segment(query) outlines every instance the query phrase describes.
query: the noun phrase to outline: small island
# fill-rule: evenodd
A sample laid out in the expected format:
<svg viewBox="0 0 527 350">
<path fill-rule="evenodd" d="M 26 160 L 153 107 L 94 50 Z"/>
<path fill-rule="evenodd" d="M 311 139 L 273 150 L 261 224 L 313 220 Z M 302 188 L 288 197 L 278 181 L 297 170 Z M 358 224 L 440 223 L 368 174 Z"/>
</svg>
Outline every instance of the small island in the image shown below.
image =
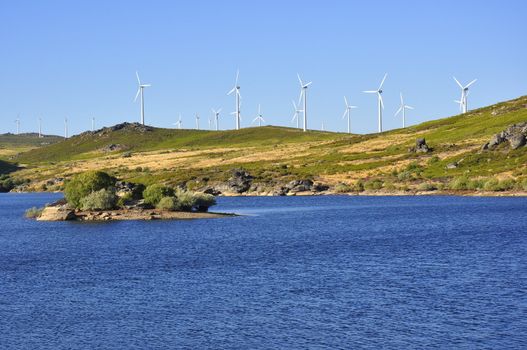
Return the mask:
<svg viewBox="0 0 527 350">
<path fill-rule="evenodd" d="M 65 198 L 47 205 L 43 208 L 31 208 L 26 211 L 26 217 L 35 219 L 39 221 L 100 221 L 123 220 L 189 219 L 212 218 L 234 216 L 234 214 L 214 213 L 208 211 L 210 207 L 216 204 L 215 196 L 206 193 L 194 192 L 179 188 L 174 188 L 159 184 L 152 184 L 148 186 L 129 182 L 120 181 L 116 178 L 102 171 L 88 171 L 74 176 L 65 184 L 64 192 Z"/>
</svg>

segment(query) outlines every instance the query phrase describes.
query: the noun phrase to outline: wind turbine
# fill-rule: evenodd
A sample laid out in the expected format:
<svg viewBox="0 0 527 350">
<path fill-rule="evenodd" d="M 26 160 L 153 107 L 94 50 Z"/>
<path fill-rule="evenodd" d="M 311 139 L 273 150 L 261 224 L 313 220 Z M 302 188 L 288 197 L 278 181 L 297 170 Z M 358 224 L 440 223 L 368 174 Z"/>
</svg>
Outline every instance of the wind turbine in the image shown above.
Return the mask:
<svg viewBox="0 0 527 350">
<path fill-rule="evenodd" d="M 20 118 L 18 114 L 17 116 L 17 120 L 16 118 L 15 123 L 17 128 L 16 135 L 19 135 L 20 133 Z"/>
<path fill-rule="evenodd" d="M 323 120 L 321 126 L 321 131 L 325 131 L 324 122 Z"/>
<path fill-rule="evenodd" d="M 222 109 L 222 108 L 217 109 L 219 110 L 211 109 L 212 113 L 213 112 L 215 124 L 216 131 L 220 130 L 219 129 L 219 116 Z"/>
<path fill-rule="evenodd" d="M 299 123 L 300 122 L 299 118 L 299 114 L 304 111 L 298 109 L 297 105 L 293 99 L 292 102 L 294 109 L 294 113 L 291 122 L 294 122 L 296 118 L 296 128 L 300 128 Z"/>
<path fill-rule="evenodd" d="M 43 137 L 42 132 L 42 119 L 40 116 L 38 119 L 38 130 L 39 138 L 42 138 Z"/>
<path fill-rule="evenodd" d="M 182 125 L 181 113 L 180 115 L 179 113 L 179 118 L 177 122 L 172 125 L 178 126 L 176 127 L 179 129 L 181 129 Z"/>
<path fill-rule="evenodd" d="M 407 109 L 411 110 L 415 109 L 412 107 L 404 104 L 404 101 L 402 93 L 400 93 L 400 99 L 401 103 L 400 107 L 395 114 L 395 117 L 400 113 L 402 112 L 403 128 L 405 128 L 406 116 L 406 111 Z"/>
<path fill-rule="evenodd" d="M 372 93 L 377 94 L 378 104 L 378 132 L 382 132 L 382 111 L 384 108 L 382 97 L 383 90 L 382 89 L 384 83 L 387 77 L 387 73 L 386 73 L 377 90 L 363 91 L 365 93 Z"/>
<path fill-rule="evenodd" d="M 230 114 L 234 114 L 236 119 L 236 130 L 240 130 L 240 112 L 241 114 L 240 107 L 240 101 L 241 97 L 240 92 L 240 87 L 238 84 L 239 75 L 239 71 L 238 69 L 236 76 L 235 84 L 233 88 L 226 94 L 228 95 L 232 95 L 230 94 L 235 93 L 236 107 L 236 111 Z"/>
<path fill-rule="evenodd" d="M 134 102 L 136 101 L 139 95 L 140 95 L 141 109 L 141 124 L 145 126 L 144 109 L 144 88 L 149 86 L 150 88 L 151 84 L 142 84 L 140 80 L 138 72 L 136 70 L 136 75 L 138 83 L 138 89 L 135 98 L 134 97 Z"/>
<path fill-rule="evenodd" d="M 351 132 L 351 110 L 357 108 L 356 106 L 352 106 L 348 104 L 348 101 L 345 95 L 344 98 L 346 108 L 342 117 L 342 119 L 346 118 L 347 116 L 347 133 L 350 134 Z"/>
<path fill-rule="evenodd" d="M 261 109 L 260 103 L 258 106 L 258 113 L 257 117 L 253 120 L 253 123 L 257 121 L 258 121 L 258 126 L 261 127 L 261 123 L 266 121 L 262 118 Z"/>
<path fill-rule="evenodd" d="M 64 138 L 67 139 L 68 137 L 68 119 L 69 118 L 65 117 L 64 122 Z"/>
<path fill-rule="evenodd" d="M 299 74 L 297 72 L 297 76 L 300 83 L 301 89 L 301 91 L 299 101 L 303 98 L 303 132 L 307 131 L 307 89 L 312 83 L 313 82 L 304 83 L 301 78 Z"/>
<path fill-rule="evenodd" d="M 196 125 L 196 129 L 199 130 L 200 130 L 199 121 L 200 118 L 198 113 L 195 114 Z"/>
<path fill-rule="evenodd" d="M 473 85 L 477 80 L 478 79 L 475 79 L 465 86 L 463 86 L 454 76 L 453 78 L 457 84 L 461 89 L 461 97 L 459 101 L 456 100 L 455 102 L 460 104 L 460 109 L 462 113 L 466 113 L 468 110 L 468 102 L 467 98 L 469 93 L 469 87 Z"/>
<path fill-rule="evenodd" d="M 92 117 L 91 120 L 91 131 L 93 132 L 95 129 L 95 117 Z"/>
</svg>

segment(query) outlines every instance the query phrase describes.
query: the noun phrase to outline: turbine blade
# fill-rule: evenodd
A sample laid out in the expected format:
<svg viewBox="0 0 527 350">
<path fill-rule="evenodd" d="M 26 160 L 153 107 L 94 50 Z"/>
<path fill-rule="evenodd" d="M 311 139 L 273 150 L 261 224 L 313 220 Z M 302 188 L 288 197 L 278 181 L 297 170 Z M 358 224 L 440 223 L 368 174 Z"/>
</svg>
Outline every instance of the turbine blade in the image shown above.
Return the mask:
<svg viewBox="0 0 527 350">
<path fill-rule="evenodd" d="M 345 104 L 347 108 L 349 107 L 347 98 L 346 97 L 345 95 L 344 98 Z"/>
<path fill-rule="evenodd" d="M 405 106 L 406 110 L 407 109 L 413 110 L 415 108 L 411 106 L 406 105 L 408 106 Z"/>
<path fill-rule="evenodd" d="M 139 76 L 138 71 L 136 71 L 136 77 L 139 85 L 141 85 L 140 79 Z"/>
<path fill-rule="evenodd" d="M 395 117 L 402 111 L 403 107 L 402 105 L 397 111 L 394 116 Z"/>
<path fill-rule="evenodd" d="M 303 87 L 304 84 L 303 83 L 301 78 L 299 74 L 297 72 L 297 76 L 301 86 Z"/>
<path fill-rule="evenodd" d="M 368 91 L 363 91 L 363 93 L 378 93 L 378 91 L 375 91 L 372 90 Z"/>
<path fill-rule="evenodd" d="M 463 87 L 461 83 L 454 77 L 453 78 L 457 84 L 462 90 L 463 88 Z"/>
<path fill-rule="evenodd" d="M 472 85 L 478 80 L 476 79 L 474 79 L 474 80 L 469 83 L 469 84 L 464 87 L 467 88 L 468 88 Z"/>
<path fill-rule="evenodd" d="M 307 87 L 311 85 L 313 83 L 311 82 L 308 83 L 303 86 L 306 87 Z"/>
<path fill-rule="evenodd" d="M 347 115 L 348 111 L 348 110 L 349 109 L 346 109 L 342 117 L 343 120 Z"/>
<path fill-rule="evenodd" d="M 402 93 L 400 93 L 400 97 L 401 105 L 404 105 L 403 97 Z"/>
<path fill-rule="evenodd" d="M 143 87 L 151 87 L 151 84 L 142 84 L 144 85 L 140 85 Z"/>
<path fill-rule="evenodd" d="M 239 75 L 239 69 L 238 69 L 236 74 L 235 87 L 238 85 Z"/>
<path fill-rule="evenodd" d="M 217 111 L 218 114 L 221 112 L 222 108 L 221 108 L 218 110 Z"/>
<path fill-rule="evenodd" d="M 384 78 L 382 80 L 378 90 L 381 90 L 384 83 L 386 79 L 388 74 L 386 73 L 385 72 Z"/>
<path fill-rule="evenodd" d="M 292 100 L 292 103 L 296 112 L 297 109 L 297 106 L 294 100 Z"/>
<path fill-rule="evenodd" d="M 140 93 L 141 88 L 139 87 L 135 96 L 134 101 L 134 103 L 137 99 Z"/>
<path fill-rule="evenodd" d="M 236 89 L 236 86 L 228 92 L 227 95 L 231 95 Z"/>
</svg>

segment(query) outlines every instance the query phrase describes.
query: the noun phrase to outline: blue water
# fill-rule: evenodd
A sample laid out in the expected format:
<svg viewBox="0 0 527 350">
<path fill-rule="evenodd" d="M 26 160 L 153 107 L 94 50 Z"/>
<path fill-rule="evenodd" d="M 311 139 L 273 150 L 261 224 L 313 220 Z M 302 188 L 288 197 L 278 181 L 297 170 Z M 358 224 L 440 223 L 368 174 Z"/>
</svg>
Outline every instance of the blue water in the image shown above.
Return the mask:
<svg viewBox="0 0 527 350">
<path fill-rule="evenodd" d="M 527 342 L 527 198 L 385 197 L 304 197 L 220 198 L 216 210 L 247 214 L 242 217 L 188 221 L 118 222 L 106 223 L 39 223 L 22 218 L 25 208 L 53 201 L 58 195 L 42 194 L 3 194 L 0 200 L 0 349 L 165 349 L 169 348 L 274 349 L 336 348 L 399 349 L 526 349 Z"/>
</svg>

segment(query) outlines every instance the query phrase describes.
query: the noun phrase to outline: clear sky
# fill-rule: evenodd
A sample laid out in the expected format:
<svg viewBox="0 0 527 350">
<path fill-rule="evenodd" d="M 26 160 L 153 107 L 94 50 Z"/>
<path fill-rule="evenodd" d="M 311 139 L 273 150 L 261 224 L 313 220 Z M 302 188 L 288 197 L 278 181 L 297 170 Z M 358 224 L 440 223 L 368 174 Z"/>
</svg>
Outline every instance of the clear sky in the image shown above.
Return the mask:
<svg viewBox="0 0 527 350">
<path fill-rule="evenodd" d="M 194 127 L 193 114 L 201 114 L 202 127 L 206 127 L 211 108 L 223 107 L 220 125 L 222 129 L 234 129 L 235 119 L 227 113 L 234 111 L 234 97 L 225 95 L 234 85 L 235 72 L 239 67 L 242 99 L 242 126 L 248 126 L 257 113 L 257 105 L 261 104 L 267 124 L 290 126 L 293 112 L 291 100 L 298 98 L 299 86 L 296 76 L 297 72 L 313 83 L 309 90 L 309 128 L 319 129 L 323 120 L 328 130 L 345 131 L 343 95 L 360 108 L 353 111 L 352 130 L 362 134 L 376 131 L 376 97 L 361 92 L 377 88 L 385 72 L 389 73 L 384 89 L 386 130 L 399 127 L 402 121 L 393 117 L 399 103 L 399 92 L 403 91 L 407 103 L 416 109 L 408 113 L 408 125 L 455 114 L 459 107 L 452 101 L 461 95 L 451 75 L 466 83 L 478 77 L 469 97 L 469 109 L 527 94 L 527 1 L 405 1 L 240 1 L 55 1 L 2 1 L 0 8 L 0 102 L 1 132 L 15 132 L 15 118 L 20 114 L 22 132 L 37 131 L 37 117 L 43 116 L 45 133 L 62 134 L 64 116 L 71 120 L 71 134 L 89 129 L 94 115 L 98 127 L 126 121 L 140 121 L 139 103 L 132 103 L 136 90 L 136 69 L 144 82 L 153 84 L 145 92 L 146 124 L 170 128 L 182 112 L 184 128 Z"/>
</svg>

